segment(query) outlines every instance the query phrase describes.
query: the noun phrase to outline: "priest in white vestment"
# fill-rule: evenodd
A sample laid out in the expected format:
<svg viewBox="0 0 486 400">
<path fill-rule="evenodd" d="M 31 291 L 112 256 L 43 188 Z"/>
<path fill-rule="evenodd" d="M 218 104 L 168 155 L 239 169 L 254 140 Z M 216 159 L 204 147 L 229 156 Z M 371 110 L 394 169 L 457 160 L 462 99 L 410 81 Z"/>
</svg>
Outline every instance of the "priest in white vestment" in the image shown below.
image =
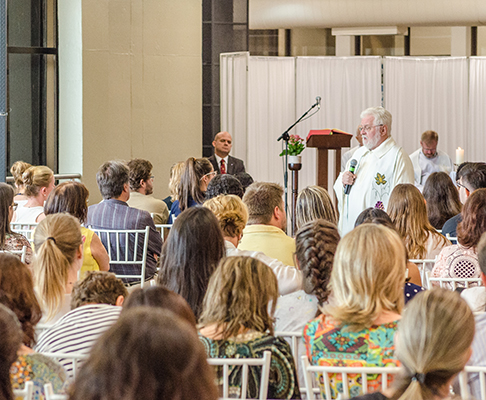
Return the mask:
<svg viewBox="0 0 486 400">
<path fill-rule="evenodd" d="M 438 140 L 438 135 L 435 131 L 429 130 L 422 134 L 420 142 L 421 148 L 420 148 L 410 155 L 414 170 L 414 185 L 422 192 L 424 185 L 430 174 L 434 172 L 445 172 L 451 176 L 451 174 L 454 170 L 453 162 L 450 157 L 446 153 L 437 150 Z"/>
<path fill-rule="evenodd" d="M 346 170 L 339 175 L 334 185 L 334 190 L 338 200 L 338 207 L 340 215 L 339 222 L 339 229 L 342 236 L 353 229 L 357 216 L 365 209 L 371 207 L 386 209 L 391 192 L 396 185 L 402 183 L 413 183 L 414 179 L 413 167 L 408 155 L 402 148 L 398 146 L 390 135 L 392 122 L 392 115 L 382 107 L 373 107 L 361 112 L 361 123 L 360 128 L 362 136 L 363 144 L 352 156 L 357 163 L 353 174 L 349 170 L 351 160 L 347 162 Z M 352 185 L 349 194 L 345 194 L 345 185 Z"/>
</svg>

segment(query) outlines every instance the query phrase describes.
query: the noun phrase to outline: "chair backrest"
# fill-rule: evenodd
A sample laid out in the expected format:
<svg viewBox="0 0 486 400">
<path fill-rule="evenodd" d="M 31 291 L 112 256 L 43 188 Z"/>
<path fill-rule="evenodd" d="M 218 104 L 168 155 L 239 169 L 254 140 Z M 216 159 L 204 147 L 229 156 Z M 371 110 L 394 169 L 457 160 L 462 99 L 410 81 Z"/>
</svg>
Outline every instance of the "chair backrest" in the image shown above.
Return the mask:
<svg viewBox="0 0 486 400">
<path fill-rule="evenodd" d="M 422 283 L 422 286 L 428 289 L 427 282 L 426 274 L 428 270 L 430 272 L 433 268 L 436 261 L 437 257 L 433 259 L 409 259 L 408 261 L 413 263 L 416 264 L 419 270 Z"/>
<path fill-rule="evenodd" d="M 89 356 L 88 354 L 73 353 L 51 352 L 43 352 L 39 354 L 41 354 L 54 360 L 60 363 L 60 364 L 64 364 L 64 360 L 70 360 L 72 363 L 72 374 L 73 378 L 76 378 L 76 375 L 80 367 L 81 367 L 82 361 L 86 360 Z"/>
<path fill-rule="evenodd" d="M 26 237 L 29 241 L 31 244 L 33 241 L 33 232 L 37 226 L 39 224 L 35 223 L 28 223 L 30 224 L 22 223 L 16 223 L 12 222 L 14 223 L 10 223 L 11 230 L 14 232 L 21 234 Z"/>
<path fill-rule="evenodd" d="M 165 242 L 165 239 L 169 232 L 172 226 L 172 224 L 155 224 L 155 226 L 158 232 L 160 232 L 162 240 Z"/>
<path fill-rule="evenodd" d="M 64 394 L 55 394 L 51 383 L 48 383 L 44 385 L 45 400 L 66 400 L 70 397 L 69 396 Z"/>
<path fill-rule="evenodd" d="M 431 277 L 429 275 L 427 276 L 429 289 L 433 287 L 431 286 L 436 286 L 447 289 L 451 290 L 455 290 L 457 288 L 467 288 L 479 286 L 483 286 L 483 282 L 482 282 L 481 278 L 441 278 Z M 435 282 L 438 285 L 434 285 Z"/>
<path fill-rule="evenodd" d="M 34 383 L 31 381 L 26 381 L 23 389 L 15 389 L 13 390 L 14 396 L 16 399 L 21 398 L 24 400 L 34 400 Z"/>
<path fill-rule="evenodd" d="M 308 358 L 305 355 L 300 358 L 305 372 L 304 376 L 305 384 L 308 393 L 312 392 L 313 388 L 313 383 L 316 379 L 316 375 L 322 375 L 324 384 L 324 394 L 326 399 L 331 399 L 331 382 L 328 374 L 342 374 L 342 383 L 343 393 L 340 398 L 346 399 L 357 396 L 356 394 L 352 395 L 349 390 L 348 378 L 348 374 L 356 374 L 361 375 L 361 382 L 366 383 L 368 382 L 368 375 L 381 375 L 381 392 L 385 391 L 388 387 L 388 379 L 389 375 L 396 375 L 400 371 L 400 367 L 347 367 L 325 366 L 318 366 L 310 365 Z M 368 394 L 368 384 L 362 384 L 362 394 Z"/>
<path fill-rule="evenodd" d="M 150 226 L 142 230 L 130 229 L 132 230 L 111 230 L 94 228 L 90 226 L 89 228 L 97 234 L 107 250 L 110 260 L 110 268 L 118 278 L 126 280 L 140 279 L 142 289 L 145 281 L 145 273 L 148 249 Z M 129 274 L 121 273 L 124 266 L 136 267 L 140 269 L 138 274 Z"/>
<path fill-rule="evenodd" d="M 464 370 L 460 373 L 459 378 L 460 391 L 461 399 L 467 399 L 486 400 L 486 367 L 474 366 L 466 366 Z"/>
<path fill-rule="evenodd" d="M 27 246 L 23 246 L 21 250 L 0 250 L 0 253 L 8 253 L 18 255 L 20 256 L 21 262 L 25 263 L 26 255 Z"/>
<path fill-rule="evenodd" d="M 456 237 L 450 236 L 450 234 L 448 233 L 445 235 L 448 240 L 453 244 L 457 244 L 457 235 Z"/>
<path fill-rule="evenodd" d="M 240 399 L 247 399 L 247 395 L 249 372 L 249 366 L 261 366 L 260 385 L 259 395 L 258 399 L 263 400 L 267 400 L 268 384 L 270 370 L 271 356 L 271 351 L 265 351 L 262 358 L 240 358 L 236 359 L 230 358 L 208 358 L 208 364 L 210 365 L 223 367 L 223 398 L 229 398 L 229 383 L 230 367 L 242 366 L 241 385 L 241 394 Z"/>
</svg>

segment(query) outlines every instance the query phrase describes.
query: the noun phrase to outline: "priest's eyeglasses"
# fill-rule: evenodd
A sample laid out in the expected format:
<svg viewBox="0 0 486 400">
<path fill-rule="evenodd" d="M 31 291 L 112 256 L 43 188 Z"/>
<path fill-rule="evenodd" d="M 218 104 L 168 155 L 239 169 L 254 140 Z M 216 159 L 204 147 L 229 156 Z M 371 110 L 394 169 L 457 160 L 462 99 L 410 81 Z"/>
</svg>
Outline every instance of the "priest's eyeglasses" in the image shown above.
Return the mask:
<svg viewBox="0 0 486 400">
<path fill-rule="evenodd" d="M 371 125 L 373 126 L 367 125 L 363 126 L 359 126 L 358 129 L 361 132 L 371 132 L 373 128 L 381 126 L 383 126 L 383 124 L 378 124 L 380 125 Z"/>
</svg>

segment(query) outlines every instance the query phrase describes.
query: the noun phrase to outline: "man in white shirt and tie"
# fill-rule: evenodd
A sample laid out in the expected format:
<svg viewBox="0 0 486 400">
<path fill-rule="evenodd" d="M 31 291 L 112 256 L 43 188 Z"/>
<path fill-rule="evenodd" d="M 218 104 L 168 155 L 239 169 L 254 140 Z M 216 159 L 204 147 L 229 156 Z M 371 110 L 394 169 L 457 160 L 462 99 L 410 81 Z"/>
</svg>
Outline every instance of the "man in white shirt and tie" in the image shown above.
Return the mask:
<svg viewBox="0 0 486 400">
<path fill-rule="evenodd" d="M 218 174 L 229 174 L 233 175 L 240 172 L 245 172 L 244 161 L 229 155 L 232 147 L 232 136 L 227 132 L 219 132 L 215 137 L 212 143 L 215 150 L 214 156 L 209 157 L 209 160 Z"/>
</svg>

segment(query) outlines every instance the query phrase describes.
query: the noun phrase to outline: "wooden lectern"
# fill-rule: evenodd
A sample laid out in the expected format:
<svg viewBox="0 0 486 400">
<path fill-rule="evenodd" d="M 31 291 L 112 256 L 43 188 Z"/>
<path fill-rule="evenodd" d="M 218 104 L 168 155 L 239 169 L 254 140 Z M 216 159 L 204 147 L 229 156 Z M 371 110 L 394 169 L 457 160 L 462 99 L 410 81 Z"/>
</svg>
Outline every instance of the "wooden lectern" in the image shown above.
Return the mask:
<svg viewBox="0 0 486 400">
<path fill-rule="evenodd" d="M 353 136 L 352 134 L 336 129 L 325 129 L 321 130 L 311 130 L 307 137 L 307 147 L 313 147 L 318 149 L 317 154 L 317 185 L 323 187 L 328 191 L 328 149 L 336 150 L 335 169 L 335 175 L 333 181 L 335 181 L 341 170 L 341 148 L 346 147 L 350 147 L 350 142 Z"/>
</svg>

